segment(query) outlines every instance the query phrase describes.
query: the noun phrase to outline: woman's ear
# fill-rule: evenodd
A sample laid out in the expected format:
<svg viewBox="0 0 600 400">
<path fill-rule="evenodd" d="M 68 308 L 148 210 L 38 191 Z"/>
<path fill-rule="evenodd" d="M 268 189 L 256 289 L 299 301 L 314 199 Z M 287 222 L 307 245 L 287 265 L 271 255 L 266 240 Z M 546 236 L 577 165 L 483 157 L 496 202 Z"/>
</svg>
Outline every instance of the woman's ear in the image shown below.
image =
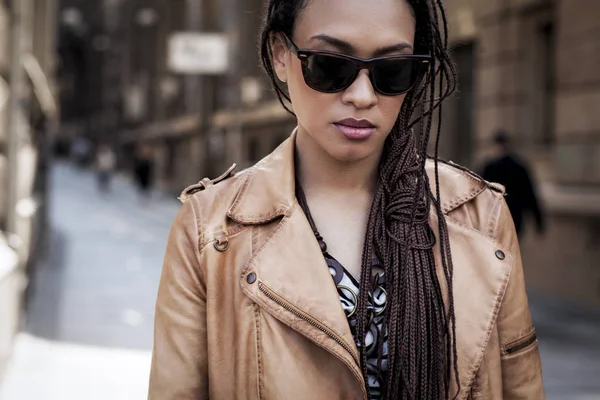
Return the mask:
<svg viewBox="0 0 600 400">
<path fill-rule="evenodd" d="M 286 66 L 289 61 L 289 51 L 285 45 L 279 34 L 271 34 L 270 44 L 272 53 L 273 60 L 273 64 L 275 72 L 280 81 L 287 82 L 287 73 Z"/>
</svg>

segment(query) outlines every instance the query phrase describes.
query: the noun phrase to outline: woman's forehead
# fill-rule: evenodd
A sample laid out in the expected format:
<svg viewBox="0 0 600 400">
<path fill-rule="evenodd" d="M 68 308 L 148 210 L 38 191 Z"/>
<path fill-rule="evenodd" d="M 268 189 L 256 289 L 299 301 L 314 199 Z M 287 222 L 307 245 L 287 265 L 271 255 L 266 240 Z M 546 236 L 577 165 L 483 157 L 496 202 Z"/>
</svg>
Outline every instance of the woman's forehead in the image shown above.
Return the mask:
<svg viewBox="0 0 600 400">
<path fill-rule="evenodd" d="M 298 16 L 295 25 L 294 37 L 302 45 L 309 45 L 310 38 L 320 35 L 325 35 L 342 40 L 351 44 L 358 49 L 365 50 L 394 45 L 400 42 L 414 43 L 415 24 L 413 14 L 406 0 L 308 0 L 306 6 Z"/>
</svg>

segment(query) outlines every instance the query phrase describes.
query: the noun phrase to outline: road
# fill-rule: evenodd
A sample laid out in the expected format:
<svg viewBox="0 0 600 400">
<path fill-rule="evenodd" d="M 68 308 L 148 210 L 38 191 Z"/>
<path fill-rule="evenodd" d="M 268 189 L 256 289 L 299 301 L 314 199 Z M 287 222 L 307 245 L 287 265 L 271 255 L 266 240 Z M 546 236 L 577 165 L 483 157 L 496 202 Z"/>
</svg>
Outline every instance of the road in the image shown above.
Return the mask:
<svg viewBox="0 0 600 400">
<path fill-rule="evenodd" d="M 12 364 L 0 394 L 0 400 L 122 400 L 140 400 L 146 397 L 151 345 L 154 303 L 168 231 L 180 204 L 174 197 L 156 196 L 149 202 L 141 203 L 130 183 L 122 177 L 113 181 L 113 193 L 102 197 L 97 193 L 93 175 L 61 163 L 53 168 L 54 184 L 51 200 L 52 237 L 49 250 L 39 268 L 37 278 L 33 283 L 33 292 L 26 329 L 18 338 Z M 600 314 L 536 294 L 530 294 L 531 306 L 539 337 L 548 400 L 585 400 L 600 399 Z"/>
</svg>

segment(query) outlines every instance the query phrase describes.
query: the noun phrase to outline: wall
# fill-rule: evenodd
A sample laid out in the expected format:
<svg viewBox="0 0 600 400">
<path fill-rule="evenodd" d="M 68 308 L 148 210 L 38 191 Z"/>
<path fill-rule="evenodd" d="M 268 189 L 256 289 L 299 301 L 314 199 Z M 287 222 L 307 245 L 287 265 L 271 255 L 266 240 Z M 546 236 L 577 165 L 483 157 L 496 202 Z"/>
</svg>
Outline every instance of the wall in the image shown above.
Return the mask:
<svg viewBox="0 0 600 400">
<path fill-rule="evenodd" d="M 533 280 L 542 289 L 595 306 L 600 308 L 600 115 L 598 106 L 600 102 L 600 79 L 598 75 L 598 65 L 600 61 L 600 3 L 593 0 L 564 0 L 556 2 L 556 49 L 555 54 L 556 70 L 554 172 L 554 186 L 552 191 L 547 190 L 546 202 L 550 213 L 550 231 L 540 242 L 530 238 L 524 245 L 524 253 L 532 267 Z M 560 197 L 552 192 L 564 193 Z"/>
<path fill-rule="evenodd" d="M 517 150 L 531 163 L 534 174 L 539 180 L 539 191 L 548 217 L 548 230 L 544 236 L 536 236 L 531 228 L 521 242 L 527 280 L 530 286 L 563 297 L 600 307 L 600 166 L 600 86 L 596 67 L 600 61 L 600 2 L 592 0 L 562 0 L 553 2 L 541 0 L 446 0 L 453 46 L 473 41 L 475 45 L 474 117 L 475 125 L 472 145 L 475 150 L 474 167 L 488 155 L 490 135 L 497 129 L 506 129 L 513 135 Z M 461 140 L 461 133 L 453 131 L 445 141 Z"/>
</svg>

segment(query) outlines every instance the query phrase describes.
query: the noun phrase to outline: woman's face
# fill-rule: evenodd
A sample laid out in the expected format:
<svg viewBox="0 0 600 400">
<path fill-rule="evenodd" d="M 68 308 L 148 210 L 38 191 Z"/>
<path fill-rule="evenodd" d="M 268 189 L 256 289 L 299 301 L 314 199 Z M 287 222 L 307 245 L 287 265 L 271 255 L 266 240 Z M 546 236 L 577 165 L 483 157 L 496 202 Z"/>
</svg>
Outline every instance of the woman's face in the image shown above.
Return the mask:
<svg viewBox="0 0 600 400">
<path fill-rule="evenodd" d="M 305 135 L 330 157 L 343 162 L 354 162 L 380 156 L 386 138 L 395 123 L 405 96 L 387 96 L 377 93 L 372 86 L 367 70 L 362 70 L 350 87 L 339 93 L 321 93 L 308 87 L 303 78 L 300 61 L 280 40 L 276 40 L 273 46 L 274 66 L 279 79 L 287 83 L 294 111 L 297 116 L 300 135 Z M 308 0 L 307 5 L 298 15 L 292 39 L 299 48 L 333 51 L 364 58 L 413 53 L 412 47 L 414 42 L 415 24 L 411 9 L 405 0 Z M 348 124 L 353 125 L 352 119 L 368 123 L 374 128 L 360 131 L 347 128 Z M 383 54 L 381 49 L 388 49 Z"/>
</svg>

